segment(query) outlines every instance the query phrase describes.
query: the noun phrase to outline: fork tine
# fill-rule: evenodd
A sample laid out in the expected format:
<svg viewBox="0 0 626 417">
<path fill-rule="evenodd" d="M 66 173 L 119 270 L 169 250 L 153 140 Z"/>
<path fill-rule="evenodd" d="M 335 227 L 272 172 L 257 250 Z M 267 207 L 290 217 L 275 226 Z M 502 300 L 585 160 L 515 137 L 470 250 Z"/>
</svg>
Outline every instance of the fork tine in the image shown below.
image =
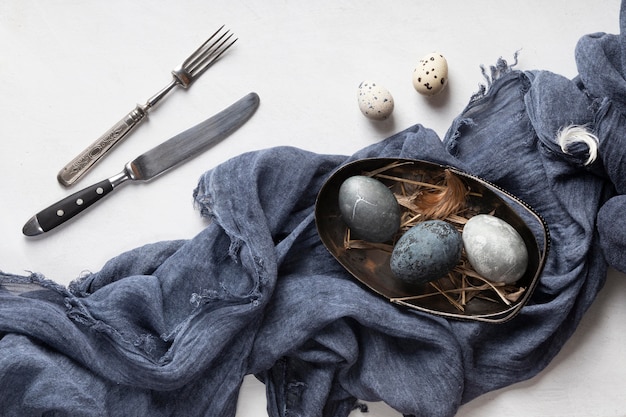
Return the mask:
<svg viewBox="0 0 626 417">
<path fill-rule="evenodd" d="M 169 93 L 174 87 L 188 88 L 194 80 L 200 76 L 228 49 L 238 40 L 232 40 L 233 34 L 228 30 L 220 35 L 225 25 L 223 25 L 186 59 L 178 66 L 171 71 L 172 79 L 167 85 L 147 100 L 145 104 L 139 104 L 122 119 L 62 169 L 57 176 L 62 185 L 69 186 L 76 182 L 116 144 L 126 137 L 145 117 L 149 111 Z"/>
<path fill-rule="evenodd" d="M 210 50 L 206 50 L 204 54 L 200 56 L 194 61 L 193 65 L 189 68 L 189 72 L 195 77 L 199 76 L 214 62 L 231 46 L 235 43 L 237 39 L 235 39 L 227 45 L 223 46 L 234 36 L 231 34 L 225 39 L 220 42 L 216 47 L 216 44 L 227 34 L 225 34 L 221 37 L 212 45 Z"/>
<path fill-rule="evenodd" d="M 220 31 L 226 26 L 223 25 L 214 33 L 201 45 L 187 58 L 185 60 L 181 66 L 184 68 L 188 67 L 192 60 L 196 60 L 198 56 L 202 55 L 205 49 L 210 49 L 214 45 L 211 45 L 207 48 L 207 46 Z M 227 33 L 230 31 L 228 30 L 225 32 Z M 225 36 L 223 34 L 221 37 Z"/>
<path fill-rule="evenodd" d="M 222 26 L 182 63 L 182 67 L 194 78 L 198 77 L 229 48 L 238 40 L 236 38 L 227 44 L 232 39 L 233 35 L 229 30 L 220 35 L 217 39 L 213 40 L 225 26 Z M 209 44 L 212 40 L 213 42 Z"/>
</svg>

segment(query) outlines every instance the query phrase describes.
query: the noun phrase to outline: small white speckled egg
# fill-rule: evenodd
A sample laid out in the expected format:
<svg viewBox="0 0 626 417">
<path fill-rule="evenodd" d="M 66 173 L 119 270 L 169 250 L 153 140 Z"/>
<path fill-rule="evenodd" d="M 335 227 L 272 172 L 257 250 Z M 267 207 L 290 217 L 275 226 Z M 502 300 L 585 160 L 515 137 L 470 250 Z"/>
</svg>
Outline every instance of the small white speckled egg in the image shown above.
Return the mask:
<svg viewBox="0 0 626 417">
<path fill-rule="evenodd" d="M 446 58 L 440 53 L 434 52 L 423 57 L 414 70 L 412 79 L 413 85 L 416 91 L 423 95 L 432 96 L 437 94 L 443 91 L 448 81 L 448 66 Z"/>
<path fill-rule="evenodd" d="M 360 111 L 368 118 L 374 120 L 385 120 L 392 114 L 394 107 L 394 101 L 392 96 L 388 90 L 375 82 L 369 81 L 362 81 L 358 88 L 358 102 Z"/>
</svg>

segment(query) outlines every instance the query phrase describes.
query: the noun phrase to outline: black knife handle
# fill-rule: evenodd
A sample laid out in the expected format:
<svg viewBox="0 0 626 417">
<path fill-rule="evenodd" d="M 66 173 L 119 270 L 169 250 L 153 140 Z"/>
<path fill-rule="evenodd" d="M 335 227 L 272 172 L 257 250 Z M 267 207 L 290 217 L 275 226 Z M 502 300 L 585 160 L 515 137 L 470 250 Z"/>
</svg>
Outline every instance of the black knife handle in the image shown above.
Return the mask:
<svg viewBox="0 0 626 417">
<path fill-rule="evenodd" d="M 81 190 L 61 200 L 36 214 L 24 228 L 24 233 L 28 235 L 39 234 L 37 233 L 27 233 L 26 230 L 29 223 L 34 222 L 38 223 L 41 233 L 46 232 L 58 226 L 74 217 L 106 196 L 113 191 L 114 187 L 110 180 L 107 179 Z"/>
</svg>

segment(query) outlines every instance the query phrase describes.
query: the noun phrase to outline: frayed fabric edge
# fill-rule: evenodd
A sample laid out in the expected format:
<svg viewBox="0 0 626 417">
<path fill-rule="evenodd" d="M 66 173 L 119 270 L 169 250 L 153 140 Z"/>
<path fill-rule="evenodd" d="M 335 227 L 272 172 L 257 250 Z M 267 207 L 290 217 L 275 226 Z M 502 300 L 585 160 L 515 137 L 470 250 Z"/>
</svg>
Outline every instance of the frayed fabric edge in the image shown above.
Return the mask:
<svg viewBox="0 0 626 417">
<path fill-rule="evenodd" d="M 194 207 L 199 211 L 201 216 L 211 222 L 220 225 L 220 226 L 230 238 L 231 242 L 228 253 L 230 257 L 235 263 L 239 263 L 239 258 L 238 260 L 239 253 L 244 242 L 242 238 L 229 232 L 222 225 L 219 219 L 217 212 L 213 209 L 214 203 L 211 192 L 202 192 L 201 190 L 204 186 L 204 178 L 201 178 L 197 187 L 194 189 L 193 194 Z"/>
<path fill-rule="evenodd" d="M 11 293 L 18 295 L 27 292 L 32 291 L 34 286 L 54 291 L 62 295 L 67 297 L 71 295 L 67 288 L 45 277 L 44 275 L 30 271 L 26 271 L 30 275 L 22 275 L 10 274 L 0 271 L 0 287 L 4 288 Z"/>
<path fill-rule="evenodd" d="M 214 215 L 214 211 L 210 208 L 212 205 L 212 199 L 205 194 L 200 195 L 199 187 L 194 190 L 193 195 L 193 199 L 195 208 L 200 212 L 201 217 L 213 220 Z"/>
<path fill-rule="evenodd" d="M 69 319 L 78 324 L 90 328 L 92 331 L 106 335 L 129 345 L 139 346 L 138 342 L 129 341 L 124 338 L 117 330 L 92 316 L 88 310 L 75 295 L 73 295 L 69 289 L 47 278 L 41 274 L 28 271 L 31 275 L 22 275 L 8 274 L 0 271 L 0 287 L 16 297 L 33 291 L 48 290 L 53 291 L 63 297 L 66 311 L 65 314 Z M 145 342 L 140 344 L 145 346 Z"/>
<path fill-rule="evenodd" d="M 488 72 L 484 64 L 480 66 L 482 74 L 487 84 L 479 84 L 479 90 L 472 95 L 466 107 L 460 117 L 456 119 L 448 130 L 445 136 L 444 141 L 446 148 L 450 154 L 456 157 L 458 141 L 462 134 L 461 130 L 466 126 L 474 126 L 475 124 L 472 118 L 468 114 L 468 110 L 472 108 L 477 102 L 489 95 L 494 84 L 506 75 L 511 73 L 518 64 L 518 57 L 521 50 L 517 50 L 513 55 L 514 62 L 510 65 L 502 56 L 498 59 L 495 65 L 491 65 Z"/>
<path fill-rule="evenodd" d="M 487 69 L 484 64 L 480 66 L 482 74 L 487 84 L 479 84 L 479 90 L 471 96 L 470 103 L 483 97 L 488 94 L 489 90 L 495 81 L 496 81 L 503 76 L 511 72 L 518 63 L 518 57 L 521 50 L 517 50 L 513 55 L 514 62 L 509 65 L 507 61 L 502 57 L 498 58 L 496 64 L 489 66 L 489 73 L 487 73 Z"/>
<path fill-rule="evenodd" d="M 82 304 L 80 300 L 74 297 L 65 298 L 66 316 L 74 322 L 87 328 L 92 332 L 108 338 L 119 348 L 138 353 L 146 360 L 154 364 L 164 364 L 170 361 L 169 352 L 162 356 L 154 358 L 152 356 L 156 348 L 159 336 L 150 334 L 143 334 L 139 335 L 134 339 L 128 339 L 114 327 L 94 317 L 88 309 Z M 164 342 L 169 341 L 160 336 Z"/>
<path fill-rule="evenodd" d="M 449 130 L 444 141 L 447 150 L 451 155 L 456 156 L 457 154 L 458 141 L 461 137 L 463 127 L 468 126 L 470 127 L 475 126 L 473 119 L 469 118 L 463 118 L 456 120 Z"/>
</svg>

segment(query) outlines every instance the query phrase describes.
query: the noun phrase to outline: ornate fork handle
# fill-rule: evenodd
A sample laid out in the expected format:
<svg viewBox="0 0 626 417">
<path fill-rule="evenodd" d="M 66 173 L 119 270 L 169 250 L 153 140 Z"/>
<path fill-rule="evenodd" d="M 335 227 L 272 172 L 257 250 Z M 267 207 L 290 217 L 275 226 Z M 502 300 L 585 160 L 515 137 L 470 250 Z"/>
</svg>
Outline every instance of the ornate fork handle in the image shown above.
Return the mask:
<svg viewBox="0 0 626 417">
<path fill-rule="evenodd" d="M 76 182 L 80 178 L 101 158 L 112 148 L 121 141 L 137 126 L 146 118 L 148 106 L 137 105 L 134 109 L 101 136 L 65 166 L 58 174 L 57 178 L 60 183 L 65 186 L 70 186 Z"/>
<path fill-rule="evenodd" d="M 58 181 L 65 186 L 71 186 L 90 170 L 92 166 L 107 154 L 109 150 L 126 137 L 147 115 L 148 111 L 177 86 L 187 88 L 222 55 L 225 51 L 233 45 L 237 39 L 231 40 L 233 34 L 228 30 L 222 33 L 223 25 L 184 61 L 181 65 L 172 71 L 172 79 L 167 85 L 153 96 L 143 105 L 138 105 L 121 120 L 60 170 L 57 176 Z"/>
</svg>

